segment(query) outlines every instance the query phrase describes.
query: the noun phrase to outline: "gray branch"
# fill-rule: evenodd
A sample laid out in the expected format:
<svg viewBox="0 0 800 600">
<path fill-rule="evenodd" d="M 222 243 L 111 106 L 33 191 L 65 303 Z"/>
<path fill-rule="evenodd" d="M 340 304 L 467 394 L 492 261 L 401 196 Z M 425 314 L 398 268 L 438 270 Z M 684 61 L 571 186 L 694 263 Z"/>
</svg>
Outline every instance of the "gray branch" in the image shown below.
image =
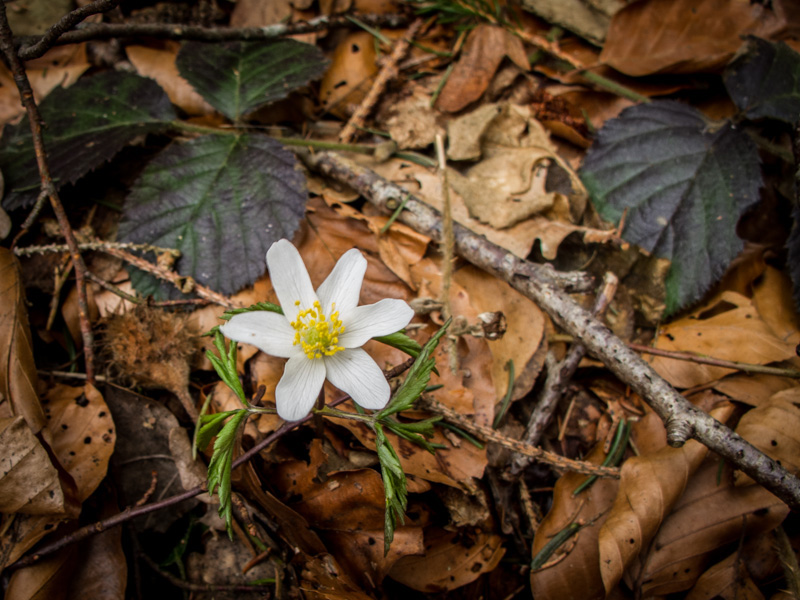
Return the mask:
<svg viewBox="0 0 800 600">
<path fill-rule="evenodd" d="M 455 247 L 458 254 L 476 266 L 502 279 L 539 305 L 558 325 L 571 334 L 623 382 L 627 384 L 649 404 L 665 424 L 669 444 L 678 448 L 691 438 L 696 439 L 740 469 L 795 510 L 800 509 L 800 480 L 720 422 L 692 405 L 621 340 L 590 313 L 575 303 L 558 285 L 558 276 L 555 272 L 516 257 L 497 245 L 455 223 Z M 309 167 L 353 188 L 378 207 L 389 212 L 407 196 L 406 204 L 398 220 L 433 239 L 441 240 L 441 217 L 438 211 L 421 201 L 402 188 L 382 178 L 374 172 L 339 155 L 325 152 L 303 157 Z"/>
</svg>

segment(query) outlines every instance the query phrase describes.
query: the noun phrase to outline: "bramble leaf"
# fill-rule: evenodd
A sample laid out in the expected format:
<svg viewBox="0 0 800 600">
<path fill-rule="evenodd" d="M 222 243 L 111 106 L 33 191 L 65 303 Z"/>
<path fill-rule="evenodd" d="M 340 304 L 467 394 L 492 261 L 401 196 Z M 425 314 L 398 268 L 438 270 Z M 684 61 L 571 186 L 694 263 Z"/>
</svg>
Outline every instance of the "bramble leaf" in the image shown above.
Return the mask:
<svg viewBox="0 0 800 600">
<path fill-rule="evenodd" d="M 75 182 L 112 157 L 135 138 L 144 134 L 165 131 L 177 117 L 167 96 L 153 80 L 121 71 L 112 71 L 81 79 L 69 88 L 57 88 L 41 102 L 39 107 L 44 124 L 43 133 L 49 168 L 56 187 Z M 10 210 L 29 206 L 37 199 L 40 189 L 40 177 L 34 152 L 29 122 L 26 117 L 18 124 L 5 126 L 0 144 L 0 169 L 4 174 L 7 193 L 3 205 Z"/>
<path fill-rule="evenodd" d="M 748 35 L 744 51 L 735 57 L 725 70 L 724 81 L 729 94 L 738 107 L 749 119 L 772 118 L 795 124 L 800 118 L 800 55 L 783 42 L 774 43 Z"/>
<path fill-rule="evenodd" d="M 185 43 L 177 56 L 176 63 L 180 73 L 209 103 L 231 120 L 237 121 L 247 114 L 264 105 L 287 97 L 289 93 L 321 76 L 327 67 L 327 61 L 320 50 L 314 46 L 291 40 L 277 40 L 270 42 L 233 42 L 224 44 L 196 42 Z"/>
<path fill-rule="evenodd" d="M 127 200 L 119 230 L 120 240 L 147 243 L 180 250 L 182 255 L 175 265 L 178 272 L 228 296 L 252 283 L 265 272 L 265 253 L 272 244 L 282 238 L 292 239 L 304 212 L 306 200 L 305 181 L 294 156 L 271 138 L 258 134 L 210 135 L 171 144 L 149 164 L 134 185 Z M 151 277 L 133 276 L 134 287 L 144 295 L 164 296 L 161 289 Z"/>
<path fill-rule="evenodd" d="M 627 210 L 623 238 L 660 257 L 670 259 L 672 263 L 667 279 L 667 314 L 671 313 L 697 300 L 721 275 L 743 246 L 734 229 L 740 215 L 757 201 L 762 180 L 757 149 L 748 136 L 728 123 L 711 123 L 697 110 L 676 102 L 660 101 L 628 108 L 604 126 L 586 157 L 580 174 L 600 215 L 616 224 Z"/>
</svg>

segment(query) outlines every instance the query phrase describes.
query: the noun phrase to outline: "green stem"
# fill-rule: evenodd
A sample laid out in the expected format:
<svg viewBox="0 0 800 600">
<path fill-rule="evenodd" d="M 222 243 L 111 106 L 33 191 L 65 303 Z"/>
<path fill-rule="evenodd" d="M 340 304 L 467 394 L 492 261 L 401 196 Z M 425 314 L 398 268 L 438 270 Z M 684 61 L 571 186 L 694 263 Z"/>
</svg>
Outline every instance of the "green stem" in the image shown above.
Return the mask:
<svg viewBox="0 0 800 600">
<path fill-rule="evenodd" d="M 374 422 L 374 418 L 370 415 L 360 415 L 360 414 L 343 411 L 326 406 L 321 409 L 313 409 L 313 413 L 334 418 L 341 418 L 359 421 L 372 425 Z"/>
</svg>

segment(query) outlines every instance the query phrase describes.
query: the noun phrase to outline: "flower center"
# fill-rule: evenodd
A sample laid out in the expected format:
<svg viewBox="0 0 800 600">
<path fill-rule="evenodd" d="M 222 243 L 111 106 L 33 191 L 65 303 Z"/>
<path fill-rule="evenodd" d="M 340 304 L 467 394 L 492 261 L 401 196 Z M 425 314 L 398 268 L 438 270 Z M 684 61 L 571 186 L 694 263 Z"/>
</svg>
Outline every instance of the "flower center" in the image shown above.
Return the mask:
<svg viewBox="0 0 800 600">
<path fill-rule="evenodd" d="M 295 321 L 291 322 L 291 326 L 296 330 L 294 345 L 302 345 L 303 350 L 309 359 L 319 358 L 332 355 L 345 349 L 338 345 L 338 336 L 346 329 L 340 320 L 338 311 L 333 310 L 329 318 L 323 313 L 320 301 L 315 301 L 312 307 L 299 312 Z M 296 300 L 295 304 L 299 306 L 300 302 Z M 335 309 L 335 304 L 331 307 Z"/>
</svg>

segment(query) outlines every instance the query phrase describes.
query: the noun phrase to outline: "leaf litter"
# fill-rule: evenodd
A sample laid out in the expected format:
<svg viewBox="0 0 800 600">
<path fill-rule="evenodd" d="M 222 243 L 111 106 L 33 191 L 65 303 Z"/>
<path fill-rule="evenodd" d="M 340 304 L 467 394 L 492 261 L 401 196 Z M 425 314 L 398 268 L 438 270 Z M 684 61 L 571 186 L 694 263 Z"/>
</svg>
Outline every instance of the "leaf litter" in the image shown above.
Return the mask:
<svg viewBox="0 0 800 600">
<path fill-rule="evenodd" d="M 95 385 L 60 379 L 81 374 L 79 312 L 67 310 L 48 326 L 50 296 L 35 282 L 32 258 L 3 252 L 0 326 L 9 341 L 0 372 L 2 458 L 0 564 L 6 569 L 38 544 L 69 536 L 78 514 L 88 523 L 200 488 L 212 448 L 193 458 L 191 415 L 240 410 L 240 397 L 219 381 L 200 350 L 214 345 L 197 335 L 217 325 L 225 308 L 277 301 L 262 259 L 273 240 L 292 238 L 318 287 L 345 251 L 356 246 L 368 259 L 361 303 L 399 297 L 419 313 L 405 333 L 421 345 L 452 315 L 456 320 L 434 353 L 435 370 L 425 395 L 458 416 L 434 428 L 435 454 L 387 431 L 407 479 L 408 506 L 384 552 L 386 498 L 373 430 L 357 421 L 327 416 L 286 435 L 277 416 L 264 411 L 235 433 L 232 458 L 275 435 L 256 460 L 232 472 L 233 538 L 217 515 L 217 493 L 162 509 L 125 524 L 129 545 L 116 527 L 79 543 L 80 560 L 68 545 L 37 565 L 9 571 L 7 598 L 98 596 L 121 599 L 135 572 L 141 586 L 169 585 L 205 597 L 244 593 L 247 584 L 314 598 L 429 597 L 594 597 L 679 594 L 692 598 L 773 592 L 784 574 L 769 542 L 779 526 L 795 541 L 796 524 L 786 505 L 696 441 L 671 449 L 662 420 L 591 357 L 583 360 L 540 444 L 547 450 L 596 465 L 608 459 L 612 434 L 630 427 L 630 442 L 621 448 L 620 479 L 600 478 L 578 493 L 587 476 L 534 463 L 516 480 L 492 440 L 520 438 L 544 377 L 571 343 L 540 307 L 498 278 L 457 259 L 452 278 L 443 267 L 440 245 L 316 173 L 304 172 L 289 150 L 303 134 L 309 146 L 330 140 L 361 103 L 402 29 L 362 27 L 353 20 L 349 29 L 305 33 L 302 41 L 123 44 L 138 74 L 106 71 L 87 77 L 84 44 L 62 57 L 51 49 L 41 73 L 28 64 L 48 127 L 44 134 L 56 183 L 85 243 L 121 241 L 134 253 L 152 260 L 153 246 L 182 252 L 174 266 L 188 295 L 118 263 L 106 269 L 96 248 L 86 249 L 87 264 L 146 306 L 109 300 L 108 285 L 90 282 L 103 377 Z M 772 166 L 790 156 L 790 128 L 775 124 L 798 113 L 796 19 L 782 2 L 746 7 L 717 3 L 696 13 L 649 0 L 614 9 L 588 25 L 563 14 L 539 13 L 602 46 L 602 53 L 568 33 L 555 45 L 530 45 L 549 28 L 514 6 L 438 1 L 408 3 L 432 17 L 361 133 L 362 163 L 443 211 L 447 195 L 454 221 L 500 245 L 512 257 L 552 262 L 560 268 L 626 275 L 607 321 L 626 339 L 668 353 L 647 359 L 668 382 L 792 472 L 796 472 L 798 335 L 797 284 L 781 240 L 753 253 L 742 222 L 764 238 L 749 209 L 768 193 L 791 215 L 791 180 Z M 5 131 L 0 143 L 0 164 L 6 179 L 4 205 L 17 229 L 40 191 L 27 120 L 15 125 L 15 87 L 9 77 L 0 94 Z M 241 344 L 234 365 L 239 379 L 262 407 L 271 407 L 284 362 Z M 223 10 L 204 16 L 204 24 L 265 27 L 283 19 L 291 25 L 317 16 L 312 6 L 281 4 L 273 13 L 241 1 L 230 16 Z M 85 186 L 110 187 L 109 168 L 129 163 L 123 208 L 86 201 Z M 404 352 L 372 340 L 364 348 L 387 371 L 407 360 Z M 384 2 L 326 5 L 321 14 L 380 15 Z M 436 169 L 430 145 L 447 132 L 447 179 Z M 198 285 L 223 295 L 226 305 L 194 308 Z M 746 364 L 717 366 L 676 359 L 676 351 Z M 37 225 L 20 243 L 34 247 L 55 242 Z M 696 101 L 700 77 L 715 83 L 704 88 L 724 110 Z M 482 319 L 502 313 L 504 333 L 488 336 Z M 403 424 L 421 423 L 432 413 L 417 407 L 399 415 Z M 475 440 L 465 429 L 490 426 L 503 422 L 495 436 Z M 594 79 L 563 64 L 593 64 L 602 59 Z M 758 365 L 779 366 L 786 376 L 749 372 Z M 658 46 L 678 30 L 687 44 Z M 170 20 L 159 4 L 150 15 L 155 24 Z M 66 278 L 63 305 L 73 301 L 74 282 Z M 342 393 L 326 384 L 323 399 L 336 402 Z M 706 37 L 711 18 L 725 35 Z M 633 92 L 671 99 L 644 102 Z M 123 11 L 105 18 L 122 22 L 132 17 Z M 58 286 L 46 288 L 59 306 Z"/>
</svg>

